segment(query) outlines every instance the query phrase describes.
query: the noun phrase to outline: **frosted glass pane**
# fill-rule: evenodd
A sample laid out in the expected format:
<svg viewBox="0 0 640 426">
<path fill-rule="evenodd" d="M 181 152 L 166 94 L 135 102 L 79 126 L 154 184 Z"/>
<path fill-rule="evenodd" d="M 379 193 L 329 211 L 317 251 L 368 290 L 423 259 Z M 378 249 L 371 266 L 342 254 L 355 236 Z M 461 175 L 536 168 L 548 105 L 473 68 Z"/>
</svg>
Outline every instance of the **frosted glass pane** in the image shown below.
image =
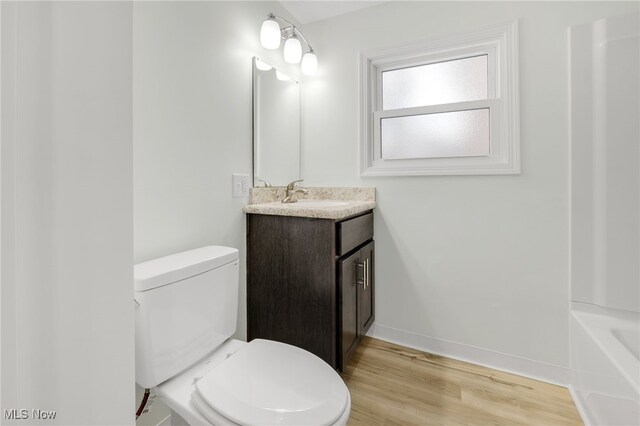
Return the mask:
<svg viewBox="0 0 640 426">
<path fill-rule="evenodd" d="M 383 110 L 387 110 L 423 106 L 487 99 L 488 95 L 488 68 L 487 55 L 473 57 L 383 72 L 382 74 Z"/>
<path fill-rule="evenodd" d="M 381 119 L 381 135 L 382 159 L 440 158 L 448 157 L 485 156 L 490 154 L 490 121 L 489 108 L 481 109 L 390 118 Z"/>
</svg>

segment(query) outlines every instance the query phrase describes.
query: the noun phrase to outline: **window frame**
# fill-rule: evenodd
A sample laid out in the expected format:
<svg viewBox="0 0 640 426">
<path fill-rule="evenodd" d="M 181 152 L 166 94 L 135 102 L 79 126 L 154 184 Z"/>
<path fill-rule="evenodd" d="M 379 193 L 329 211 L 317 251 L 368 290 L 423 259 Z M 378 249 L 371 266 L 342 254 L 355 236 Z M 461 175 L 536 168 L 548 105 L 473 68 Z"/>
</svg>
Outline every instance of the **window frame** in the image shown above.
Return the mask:
<svg viewBox="0 0 640 426">
<path fill-rule="evenodd" d="M 457 35 L 434 38 L 388 48 L 360 52 L 360 111 L 361 131 L 360 170 L 361 176 L 446 175 L 520 174 L 519 137 L 518 61 L 517 21 L 493 26 Z M 383 159 L 381 155 L 380 127 L 382 119 L 386 118 L 468 110 L 488 108 L 490 116 L 490 153 L 486 156 L 473 156 L 403 159 Z M 488 74 L 488 99 L 388 110 L 382 110 L 382 73 L 393 70 L 472 57 L 487 54 Z"/>
</svg>

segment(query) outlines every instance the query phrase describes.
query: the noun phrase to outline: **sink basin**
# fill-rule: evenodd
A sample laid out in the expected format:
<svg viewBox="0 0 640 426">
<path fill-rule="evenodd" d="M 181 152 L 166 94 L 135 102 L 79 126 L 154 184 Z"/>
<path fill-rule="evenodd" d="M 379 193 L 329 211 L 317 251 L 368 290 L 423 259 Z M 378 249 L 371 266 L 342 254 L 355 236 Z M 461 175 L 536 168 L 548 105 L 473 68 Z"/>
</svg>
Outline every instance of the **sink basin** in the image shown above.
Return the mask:
<svg viewBox="0 0 640 426">
<path fill-rule="evenodd" d="M 336 207 L 345 206 L 349 203 L 344 201 L 322 200 L 306 200 L 302 199 L 297 201 L 296 203 L 290 203 L 291 207 L 306 208 L 317 208 Z"/>
</svg>

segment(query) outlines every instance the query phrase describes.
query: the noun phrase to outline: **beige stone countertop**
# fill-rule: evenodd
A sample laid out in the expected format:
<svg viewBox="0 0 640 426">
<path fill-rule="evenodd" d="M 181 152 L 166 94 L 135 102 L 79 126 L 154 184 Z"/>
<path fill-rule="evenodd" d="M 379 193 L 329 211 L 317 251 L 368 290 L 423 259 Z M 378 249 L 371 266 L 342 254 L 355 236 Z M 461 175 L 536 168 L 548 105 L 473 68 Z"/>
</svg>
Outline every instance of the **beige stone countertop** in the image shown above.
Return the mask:
<svg viewBox="0 0 640 426">
<path fill-rule="evenodd" d="M 366 211 L 374 209 L 376 205 L 375 201 L 343 200 L 313 199 L 300 199 L 294 203 L 283 203 L 279 201 L 246 205 L 243 209 L 245 213 L 258 214 L 303 217 L 329 219 L 340 220 L 357 214 Z"/>
</svg>

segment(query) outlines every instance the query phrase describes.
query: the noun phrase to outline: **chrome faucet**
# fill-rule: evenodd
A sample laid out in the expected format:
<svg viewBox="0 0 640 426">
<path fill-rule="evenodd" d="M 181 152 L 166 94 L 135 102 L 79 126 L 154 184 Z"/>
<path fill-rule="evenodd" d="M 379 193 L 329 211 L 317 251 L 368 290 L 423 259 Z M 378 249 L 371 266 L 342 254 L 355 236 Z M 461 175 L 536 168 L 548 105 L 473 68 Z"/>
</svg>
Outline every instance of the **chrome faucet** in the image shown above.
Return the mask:
<svg viewBox="0 0 640 426">
<path fill-rule="evenodd" d="M 282 203 L 294 203 L 298 201 L 294 197 L 296 193 L 298 193 L 307 194 L 307 190 L 299 188 L 296 188 L 295 185 L 297 182 L 301 182 L 304 180 L 300 179 L 302 180 L 297 180 L 292 182 L 287 185 L 286 190 L 285 198 L 282 201 Z"/>
</svg>

